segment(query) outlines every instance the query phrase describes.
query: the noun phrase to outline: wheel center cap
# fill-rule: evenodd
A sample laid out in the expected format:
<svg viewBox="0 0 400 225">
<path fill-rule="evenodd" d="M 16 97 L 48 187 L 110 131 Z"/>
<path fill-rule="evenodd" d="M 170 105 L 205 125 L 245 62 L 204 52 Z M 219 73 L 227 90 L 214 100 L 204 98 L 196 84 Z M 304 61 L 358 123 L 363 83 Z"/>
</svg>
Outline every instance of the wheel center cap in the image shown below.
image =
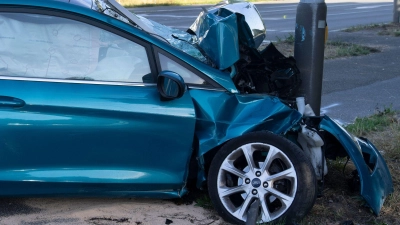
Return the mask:
<svg viewBox="0 0 400 225">
<path fill-rule="evenodd" d="M 261 183 L 261 180 L 258 178 L 254 178 L 251 183 L 254 188 L 256 188 L 260 187 Z"/>
</svg>

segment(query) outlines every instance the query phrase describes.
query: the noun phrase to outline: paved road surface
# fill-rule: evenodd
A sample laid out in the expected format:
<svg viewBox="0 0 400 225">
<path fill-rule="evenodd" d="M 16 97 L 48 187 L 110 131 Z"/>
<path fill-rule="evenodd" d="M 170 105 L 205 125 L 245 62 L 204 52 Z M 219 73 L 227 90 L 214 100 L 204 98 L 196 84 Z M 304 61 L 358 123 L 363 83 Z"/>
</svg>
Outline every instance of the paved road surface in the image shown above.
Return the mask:
<svg viewBox="0 0 400 225">
<path fill-rule="evenodd" d="M 357 0 L 349 2 L 334 0 L 327 0 L 328 14 L 327 19 L 330 32 L 334 32 L 348 27 L 362 24 L 381 23 L 392 21 L 393 0 L 378 0 L 374 1 L 368 0 Z M 262 17 L 267 28 L 267 40 L 276 40 L 277 37 L 282 38 L 294 32 L 296 12 L 298 1 L 273 1 L 275 2 L 255 3 Z M 202 10 L 200 6 L 172 6 L 137 8 L 131 9 L 131 11 L 163 24 L 173 27 L 186 30 L 195 20 Z M 205 5 L 206 8 L 211 5 Z"/>
</svg>

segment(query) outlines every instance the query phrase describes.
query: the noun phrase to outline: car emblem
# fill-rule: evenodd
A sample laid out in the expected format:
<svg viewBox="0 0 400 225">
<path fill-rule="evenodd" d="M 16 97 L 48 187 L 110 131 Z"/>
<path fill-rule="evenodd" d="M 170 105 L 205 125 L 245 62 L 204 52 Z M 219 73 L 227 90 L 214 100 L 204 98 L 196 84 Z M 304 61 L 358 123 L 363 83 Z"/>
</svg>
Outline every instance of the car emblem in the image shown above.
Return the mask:
<svg viewBox="0 0 400 225">
<path fill-rule="evenodd" d="M 253 179 L 251 183 L 253 187 L 258 188 L 261 184 L 261 180 L 258 178 L 254 178 L 256 179 Z"/>
</svg>

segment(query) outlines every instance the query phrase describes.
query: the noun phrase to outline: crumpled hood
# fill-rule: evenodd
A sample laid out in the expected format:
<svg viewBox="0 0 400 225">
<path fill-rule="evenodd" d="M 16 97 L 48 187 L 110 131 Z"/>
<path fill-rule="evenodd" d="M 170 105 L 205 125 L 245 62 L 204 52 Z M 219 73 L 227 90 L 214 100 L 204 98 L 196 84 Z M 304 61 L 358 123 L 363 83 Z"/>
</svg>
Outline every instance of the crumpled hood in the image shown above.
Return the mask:
<svg viewBox="0 0 400 225">
<path fill-rule="evenodd" d="M 244 2 L 239 2 L 237 3 L 218 5 L 209 9 L 205 9 L 200 14 L 194 23 L 190 27 L 189 32 L 195 34 L 199 40 L 199 46 L 215 65 L 218 69 L 223 70 L 231 66 L 240 59 L 239 48 L 241 44 L 252 49 L 257 49 L 261 44 L 265 37 L 266 28 L 257 9 L 252 3 Z"/>
</svg>

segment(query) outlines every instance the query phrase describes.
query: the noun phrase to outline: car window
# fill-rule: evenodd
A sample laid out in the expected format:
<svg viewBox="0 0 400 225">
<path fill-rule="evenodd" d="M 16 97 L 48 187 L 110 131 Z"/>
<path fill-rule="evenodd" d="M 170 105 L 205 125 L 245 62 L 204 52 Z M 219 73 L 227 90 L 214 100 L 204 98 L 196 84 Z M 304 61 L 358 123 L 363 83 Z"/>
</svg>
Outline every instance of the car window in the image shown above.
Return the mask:
<svg viewBox="0 0 400 225">
<path fill-rule="evenodd" d="M 137 43 L 97 27 L 74 20 L 52 16 L 20 13 L 0 13 L 0 75 L 42 78 L 71 79 L 128 82 L 152 82 L 151 72 L 146 49 Z"/>
<path fill-rule="evenodd" d="M 203 84 L 207 84 L 207 82 L 180 64 L 164 55 L 160 53 L 159 54 L 159 58 L 162 71 L 163 70 L 167 70 L 172 71 L 178 74 L 184 79 L 185 83 L 190 84 L 196 84 L 200 85 Z"/>
</svg>

